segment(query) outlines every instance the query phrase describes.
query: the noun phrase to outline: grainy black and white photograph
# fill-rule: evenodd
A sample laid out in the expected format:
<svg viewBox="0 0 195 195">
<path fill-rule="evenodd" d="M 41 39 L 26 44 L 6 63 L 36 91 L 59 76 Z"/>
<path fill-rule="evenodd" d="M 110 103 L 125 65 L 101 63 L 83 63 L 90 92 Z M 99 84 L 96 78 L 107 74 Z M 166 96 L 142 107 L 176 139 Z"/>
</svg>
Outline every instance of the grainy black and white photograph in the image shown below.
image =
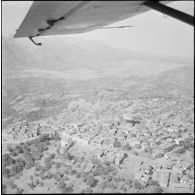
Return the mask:
<svg viewBox="0 0 195 195">
<path fill-rule="evenodd" d="M 93 194 L 100 193 L 194 193 L 194 1 L 146 1 L 1 1 L 2 14 L 1 23 L 1 55 L 2 59 L 1 70 L 1 170 L 2 175 L 1 186 L 2 194 L 45 194 L 60 193 L 64 194 L 79 193 Z"/>
</svg>

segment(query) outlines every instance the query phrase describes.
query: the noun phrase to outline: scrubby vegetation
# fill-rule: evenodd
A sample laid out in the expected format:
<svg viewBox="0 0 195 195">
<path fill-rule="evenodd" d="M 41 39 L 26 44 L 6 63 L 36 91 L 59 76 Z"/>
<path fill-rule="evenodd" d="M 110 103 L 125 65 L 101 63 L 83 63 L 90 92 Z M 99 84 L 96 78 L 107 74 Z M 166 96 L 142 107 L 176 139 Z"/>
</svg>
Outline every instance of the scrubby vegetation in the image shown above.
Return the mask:
<svg viewBox="0 0 195 195">
<path fill-rule="evenodd" d="M 7 177 L 12 177 L 18 174 L 23 171 L 24 168 L 29 169 L 35 166 L 36 162 L 36 161 L 41 160 L 44 154 L 44 152 L 48 150 L 48 142 L 57 138 L 58 139 L 56 134 L 53 136 L 49 136 L 49 134 L 42 134 L 40 137 L 30 141 L 24 142 L 26 143 L 21 143 L 15 146 L 12 146 L 8 145 L 7 149 L 9 153 L 4 154 L 2 157 L 2 174 Z M 53 152 L 50 156 L 45 159 L 45 165 L 47 170 L 51 167 L 53 163 L 51 160 L 55 158 L 55 154 Z M 38 166 L 37 169 L 39 169 Z M 21 157 L 16 157 L 19 156 Z"/>
</svg>

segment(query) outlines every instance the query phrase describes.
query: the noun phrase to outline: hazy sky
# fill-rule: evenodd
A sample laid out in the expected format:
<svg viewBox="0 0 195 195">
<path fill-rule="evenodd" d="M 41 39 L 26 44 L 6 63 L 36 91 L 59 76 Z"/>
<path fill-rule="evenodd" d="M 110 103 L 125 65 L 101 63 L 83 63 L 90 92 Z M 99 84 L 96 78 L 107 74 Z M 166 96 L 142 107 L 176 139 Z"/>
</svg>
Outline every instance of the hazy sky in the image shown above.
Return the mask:
<svg viewBox="0 0 195 195">
<path fill-rule="evenodd" d="M 105 43 L 109 45 L 113 46 L 117 48 L 123 48 L 127 49 L 131 51 L 135 51 L 153 53 L 167 54 L 172 55 L 193 57 L 194 53 L 194 27 L 170 17 L 164 18 L 162 13 L 152 10 L 136 16 L 119 22 L 109 26 L 126 25 L 132 25 L 132 28 L 117 29 L 101 30 L 97 30 L 87 33 L 80 34 L 74 35 L 63 35 L 66 36 L 77 37 L 81 37 Z M 2 34 L 5 36 L 9 36 L 15 34 L 15 30 L 19 27 L 21 23 L 29 9 L 33 1 L 6 1 L 8 2 L 2 1 Z M 176 8 L 192 15 L 194 14 L 194 1 L 176 1 L 169 4 L 169 6 Z M 38 39 L 36 39 L 41 41 L 41 37 Z"/>
</svg>

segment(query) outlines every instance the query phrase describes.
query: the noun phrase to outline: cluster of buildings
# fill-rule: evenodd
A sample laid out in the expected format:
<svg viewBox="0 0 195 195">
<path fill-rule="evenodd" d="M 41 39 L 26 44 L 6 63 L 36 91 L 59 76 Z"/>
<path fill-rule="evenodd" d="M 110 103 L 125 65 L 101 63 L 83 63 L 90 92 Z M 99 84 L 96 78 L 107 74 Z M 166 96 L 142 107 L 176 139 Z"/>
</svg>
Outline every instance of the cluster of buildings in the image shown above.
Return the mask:
<svg viewBox="0 0 195 195">
<path fill-rule="evenodd" d="M 21 121 L 23 122 L 18 122 L 14 124 L 8 125 L 8 127 L 7 127 L 5 132 L 13 137 L 13 140 L 17 139 L 21 139 L 35 137 L 39 136 L 42 132 L 41 131 L 41 127 L 39 123 L 29 123 L 26 121 Z"/>
<path fill-rule="evenodd" d="M 194 168 L 192 164 L 185 161 L 181 161 L 173 163 L 172 161 L 165 161 L 164 159 L 160 161 L 146 162 L 141 162 L 143 163 L 138 166 L 138 169 L 135 175 L 135 179 L 140 182 L 140 184 L 144 187 L 148 185 L 152 182 L 154 183 L 155 182 L 159 184 L 164 191 L 169 193 L 180 192 L 192 193 L 194 190 Z"/>
<path fill-rule="evenodd" d="M 140 167 L 135 177 L 142 185 L 146 185 L 151 179 L 155 181 L 155 178 L 160 185 L 160 186 L 166 189 L 170 192 L 175 192 L 179 189 L 190 192 L 193 188 L 192 184 L 194 180 L 193 171 L 194 162 L 184 158 L 191 150 L 194 142 L 193 121 L 189 122 L 186 122 L 184 116 L 188 113 L 189 107 L 194 105 L 188 103 L 185 108 L 179 100 L 165 99 L 159 98 L 146 101 L 139 102 L 136 112 L 125 113 L 120 117 L 116 117 L 109 121 L 95 120 L 91 123 L 79 124 L 72 124 L 64 125 L 62 131 L 69 135 L 74 139 L 88 145 L 101 148 L 100 152 L 95 156 L 100 160 L 104 162 L 114 163 L 115 165 L 120 166 L 128 156 L 128 148 L 138 151 L 141 154 L 145 153 L 147 158 L 161 167 L 160 168 L 155 165 L 150 165 L 146 168 Z M 158 160 L 165 160 L 170 163 L 168 167 L 164 166 L 164 161 L 157 164 Z M 188 169 L 189 175 L 182 174 Z M 189 147 L 185 145 L 189 143 Z"/>
<path fill-rule="evenodd" d="M 61 138 L 61 147 L 67 146 L 71 140 L 87 146 L 99 148 L 99 152 L 96 154 L 96 158 L 101 161 L 107 163 L 112 163 L 118 166 L 122 166 L 124 162 L 128 157 L 129 152 L 135 151 L 139 154 L 144 155 L 148 161 L 136 166 L 138 167 L 135 177 L 144 187 L 151 181 L 157 181 L 161 187 L 170 192 L 191 192 L 193 189 L 194 175 L 193 176 L 194 163 L 190 154 L 193 153 L 194 145 L 194 137 L 193 104 L 193 100 L 189 98 L 185 99 L 180 98 L 176 99 L 159 97 L 153 98 L 134 100 L 128 104 L 127 101 L 118 102 L 117 106 L 111 105 L 112 108 L 120 111 L 117 116 L 114 112 L 113 117 L 107 118 L 102 117 L 95 119 L 89 119 L 88 122 L 69 123 L 63 122 L 63 118 L 59 118 L 55 120 L 48 120 L 44 123 L 32 122 L 23 121 L 9 126 L 5 131 L 15 136 L 36 137 L 42 133 L 55 131 L 60 132 Z M 68 108 L 73 112 L 79 112 L 78 104 L 74 102 Z M 84 108 L 90 107 L 93 105 L 88 103 Z M 86 103 L 83 100 L 82 104 Z"/>
</svg>

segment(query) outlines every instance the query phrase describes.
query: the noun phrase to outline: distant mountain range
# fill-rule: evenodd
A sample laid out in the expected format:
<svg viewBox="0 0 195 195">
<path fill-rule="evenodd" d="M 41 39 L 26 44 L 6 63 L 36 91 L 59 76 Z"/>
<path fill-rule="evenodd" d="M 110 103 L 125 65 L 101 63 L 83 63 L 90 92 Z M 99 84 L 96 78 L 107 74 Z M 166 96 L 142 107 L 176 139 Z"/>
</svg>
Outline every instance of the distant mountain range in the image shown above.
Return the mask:
<svg viewBox="0 0 195 195">
<path fill-rule="evenodd" d="M 2 48 L 3 70 L 10 69 L 39 69 L 60 71 L 64 71 L 68 69 L 88 68 L 91 69 L 96 70 L 104 68 L 109 67 L 113 64 L 117 64 L 129 60 L 150 61 L 165 62 L 181 64 L 193 63 L 193 59 L 191 59 L 175 56 L 167 56 L 152 54 L 131 52 L 124 49 L 116 49 L 102 43 L 86 40 L 79 38 L 74 38 L 66 36 L 56 36 L 52 37 L 42 37 L 36 40 L 38 42 L 42 42 L 43 46 L 37 46 L 32 43 L 28 38 L 18 38 L 18 39 L 2 37 Z"/>
<path fill-rule="evenodd" d="M 117 61 L 129 59 L 129 53 L 126 51 L 122 51 L 114 49 L 103 44 L 100 44 L 96 42 L 94 43 L 90 41 L 79 39 L 74 39 L 69 37 L 61 38 L 63 37 L 41 38 L 42 46 L 40 47 L 33 44 L 30 40 L 26 39 L 14 39 L 12 38 L 8 39 L 3 37 L 2 41 L 3 55 L 3 60 L 4 68 L 11 68 L 15 69 L 20 68 L 26 69 L 27 68 L 36 68 L 48 70 L 62 70 L 80 68 L 96 68 L 94 67 L 99 66 L 103 63 L 101 62 Z"/>
<path fill-rule="evenodd" d="M 115 49 L 104 44 L 79 38 L 73 38 L 66 36 L 55 36 L 51 38 L 45 37 L 40 39 L 43 45 L 39 47 L 35 45 L 27 39 L 15 39 L 2 37 L 2 59 L 3 97 L 10 96 L 7 94 L 12 94 L 11 97 L 29 90 L 34 87 L 35 91 L 40 84 L 45 82 L 49 83 L 48 80 L 54 83 L 60 79 L 67 83 L 71 86 L 73 82 L 75 88 L 75 81 L 77 86 L 82 85 L 82 89 L 85 84 L 97 87 L 104 86 L 116 86 L 121 89 L 127 90 L 130 85 L 131 92 L 142 93 L 149 90 L 159 92 L 165 89 L 169 91 L 174 91 L 174 87 L 183 91 L 188 91 L 193 92 L 194 73 L 193 64 L 193 59 L 174 56 L 167 56 L 132 52 L 122 49 Z M 23 86 L 21 91 L 19 86 Z"/>
<path fill-rule="evenodd" d="M 8 38 L 2 37 L 2 67 L 3 89 L 4 95 L 7 87 L 5 80 L 9 80 L 13 78 L 21 79 L 22 78 L 33 80 L 38 77 L 50 79 L 61 79 L 71 81 L 82 81 L 90 79 L 105 79 L 109 84 L 109 80 L 115 80 L 118 82 L 119 78 L 130 78 L 130 83 L 133 77 L 146 77 L 147 83 L 151 80 L 153 85 L 153 80 L 157 80 L 157 83 L 165 84 L 173 81 L 177 85 L 181 84 L 182 86 L 187 87 L 192 86 L 191 80 L 193 80 L 193 70 L 192 72 L 193 59 L 183 58 L 184 57 L 158 55 L 143 53 L 130 52 L 126 50 L 113 48 L 104 44 L 79 38 L 74 38 L 66 36 L 55 36 L 51 38 L 45 37 L 41 38 L 42 46 L 36 46 L 31 41 L 26 38 L 18 39 Z M 191 67 L 189 68 L 183 68 L 176 70 L 178 68 L 183 66 Z M 142 79 L 140 78 L 133 82 L 137 82 Z M 164 73 L 160 75 L 159 73 Z"/>
</svg>

